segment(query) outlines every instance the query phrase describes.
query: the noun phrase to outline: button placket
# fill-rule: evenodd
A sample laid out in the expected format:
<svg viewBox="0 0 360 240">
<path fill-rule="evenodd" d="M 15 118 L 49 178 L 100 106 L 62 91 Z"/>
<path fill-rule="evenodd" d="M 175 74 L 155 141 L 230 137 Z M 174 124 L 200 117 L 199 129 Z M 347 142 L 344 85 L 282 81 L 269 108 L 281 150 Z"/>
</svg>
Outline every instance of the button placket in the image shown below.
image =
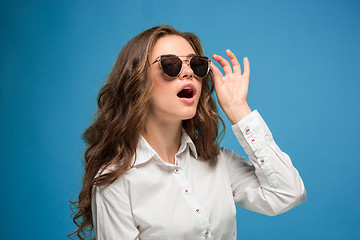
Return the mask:
<svg viewBox="0 0 360 240">
<path fill-rule="evenodd" d="M 204 210 L 197 200 L 195 196 L 191 191 L 193 190 L 186 177 L 186 176 L 185 172 L 183 168 L 174 166 L 175 167 L 171 170 L 174 172 L 174 178 L 179 182 L 180 186 L 182 186 L 180 190 L 183 195 L 184 199 L 188 202 L 189 206 L 189 210 L 193 212 L 193 213 L 199 221 L 199 226 L 202 230 L 200 233 L 201 238 L 205 238 L 203 234 L 201 233 L 205 230 L 208 230 L 210 225 L 206 210 Z M 210 233 L 207 234 L 210 236 Z"/>
</svg>

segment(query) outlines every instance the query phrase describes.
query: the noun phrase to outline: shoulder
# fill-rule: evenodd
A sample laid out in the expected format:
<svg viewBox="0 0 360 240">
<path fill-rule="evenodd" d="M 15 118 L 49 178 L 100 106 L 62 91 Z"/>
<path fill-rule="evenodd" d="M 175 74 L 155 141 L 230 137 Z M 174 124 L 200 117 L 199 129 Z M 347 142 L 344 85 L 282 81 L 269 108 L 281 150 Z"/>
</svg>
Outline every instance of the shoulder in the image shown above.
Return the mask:
<svg viewBox="0 0 360 240">
<path fill-rule="evenodd" d="M 219 155 L 218 157 L 220 161 L 227 162 L 237 161 L 242 162 L 247 165 L 251 164 L 247 159 L 242 156 L 238 155 L 237 153 L 232 150 L 230 150 L 224 147 L 222 147 L 221 146 Z"/>
<path fill-rule="evenodd" d="M 131 168 L 123 174 L 119 175 L 114 181 L 108 184 L 95 185 L 94 187 L 94 191 L 98 194 L 105 195 L 109 195 L 119 194 L 122 192 L 127 192 L 129 188 L 130 183 L 136 180 L 137 173 L 136 172 L 136 168 Z M 103 169 L 98 172 L 97 176 L 103 176 L 117 170 L 117 166 L 114 164 Z"/>
<path fill-rule="evenodd" d="M 223 147 L 220 149 L 220 153 L 218 157 L 218 161 L 227 172 L 231 175 L 236 172 L 238 173 L 245 174 L 250 173 L 248 172 L 253 172 L 254 168 L 250 161 L 243 157 L 239 155 L 233 151 Z"/>
</svg>

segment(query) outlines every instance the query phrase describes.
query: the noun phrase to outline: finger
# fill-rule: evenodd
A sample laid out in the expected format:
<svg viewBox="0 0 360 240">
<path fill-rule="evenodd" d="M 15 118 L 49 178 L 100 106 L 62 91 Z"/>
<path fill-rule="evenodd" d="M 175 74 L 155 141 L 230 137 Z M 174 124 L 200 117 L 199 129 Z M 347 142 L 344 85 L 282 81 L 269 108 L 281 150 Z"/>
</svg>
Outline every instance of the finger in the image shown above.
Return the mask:
<svg viewBox="0 0 360 240">
<path fill-rule="evenodd" d="M 237 73 L 241 74 L 241 67 L 239 62 L 234 54 L 235 53 L 233 53 L 228 49 L 227 48 L 226 53 L 228 56 L 230 60 L 233 67 L 233 72 L 236 73 Z"/>
<path fill-rule="evenodd" d="M 248 78 L 249 78 L 250 74 L 250 65 L 249 61 L 247 57 L 244 57 L 243 61 L 244 67 L 244 71 L 243 75 Z"/>
<path fill-rule="evenodd" d="M 213 59 L 217 61 L 223 68 L 225 75 L 233 73 L 232 72 L 232 71 L 230 63 L 221 56 L 219 55 L 213 54 Z"/>
</svg>

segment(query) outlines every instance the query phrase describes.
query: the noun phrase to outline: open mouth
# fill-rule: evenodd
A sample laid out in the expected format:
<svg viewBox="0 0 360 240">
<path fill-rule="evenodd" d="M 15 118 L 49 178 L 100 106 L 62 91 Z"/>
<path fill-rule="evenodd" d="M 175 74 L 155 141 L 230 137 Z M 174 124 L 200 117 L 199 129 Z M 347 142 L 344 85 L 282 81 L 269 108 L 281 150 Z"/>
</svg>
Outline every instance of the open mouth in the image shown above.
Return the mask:
<svg viewBox="0 0 360 240">
<path fill-rule="evenodd" d="M 188 85 L 184 85 L 178 93 L 177 96 L 180 98 L 186 99 L 190 99 L 194 97 L 196 91 L 194 86 L 191 84 L 186 84 Z"/>
</svg>

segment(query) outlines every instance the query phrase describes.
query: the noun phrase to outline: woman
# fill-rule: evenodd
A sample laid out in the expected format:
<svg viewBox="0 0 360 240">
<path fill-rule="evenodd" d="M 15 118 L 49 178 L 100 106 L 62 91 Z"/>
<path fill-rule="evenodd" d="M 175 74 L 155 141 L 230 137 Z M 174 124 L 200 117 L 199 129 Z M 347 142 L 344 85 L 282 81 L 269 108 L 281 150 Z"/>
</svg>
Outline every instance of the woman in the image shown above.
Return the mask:
<svg viewBox="0 0 360 240">
<path fill-rule="evenodd" d="M 246 101 L 248 89 L 250 70 L 248 58 L 243 59 L 244 71 L 241 75 L 241 66 L 230 50 L 225 51 L 231 63 L 215 53 L 213 57 L 222 67 L 225 75 L 205 57 L 199 40 L 194 34 L 180 32 L 168 26 L 149 28 L 131 40 L 122 50 L 106 84 L 99 93 L 97 118 L 84 134 L 84 138 L 88 145 L 85 155 L 86 164 L 82 190 L 75 205 L 79 209 L 73 217 L 79 228 L 75 232 L 80 238 L 95 229 L 96 239 L 236 239 L 236 219 L 235 204 L 253 211 L 269 215 L 280 214 L 299 204 L 306 199 L 304 185 L 297 171 L 293 166 L 289 157 L 277 147 L 268 128 L 257 111 L 251 111 Z M 212 96 L 213 84 L 220 105 L 231 122 L 234 134 L 248 155 L 251 162 L 226 149 L 220 149 L 217 142 L 220 119 Z"/>
</svg>

